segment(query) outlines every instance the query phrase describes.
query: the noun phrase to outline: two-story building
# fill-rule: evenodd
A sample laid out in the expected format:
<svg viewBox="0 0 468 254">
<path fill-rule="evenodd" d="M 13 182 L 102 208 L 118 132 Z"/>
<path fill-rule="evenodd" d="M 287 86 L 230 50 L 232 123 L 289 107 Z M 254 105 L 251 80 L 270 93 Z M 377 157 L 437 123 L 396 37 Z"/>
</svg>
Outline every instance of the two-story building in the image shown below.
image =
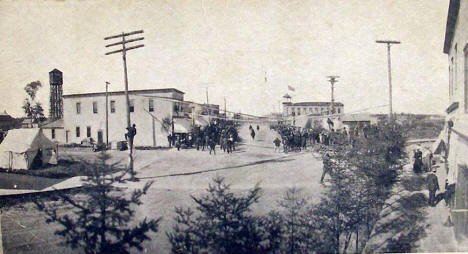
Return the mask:
<svg viewBox="0 0 468 254">
<path fill-rule="evenodd" d="M 283 102 L 283 117 L 297 116 L 304 115 L 326 115 L 330 114 L 331 110 L 331 102 L 299 102 L 295 103 L 289 102 Z M 341 114 L 344 113 L 344 104 L 339 102 L 333 102 L 333 106 L 337 114 Z"/>
<path fill-rule="evenodd" d="M 454 188 L 455 194 L 451 204 L 451 216 L 455 226 L 455 234 L 459 240 L 468 237 L 468 1 L 454 0 L 450 0 L 443 51 L 448 57 L 449 85 L 448 83 L 449 104 L 446 110 L 446 114 L 445 127 L 434 146 L 435 153 L 440 153 L 446 158 L 447 181 L 449 188 Z"/>
<path fill-rule="evenodd" d="M 134 141 L 135 146 L 165 146 L 168 144 L 167 137 L 172 128 L 167 126 L 165 119 L 172 119 L 175 117 L 183 117 L 184 107 L 184 93 L 174 88 L 160 89 L 134 90 L 129 91 L 131 124 L 136 124 L 137 132 Z M 94 93 L 73 94 L 63 95 L 63 121 L 64 127 L 65 143 L 80 143 L 86 139 L 92 139 L 96 142 L 106 142 L 106 92 Z M 125 136 L 127 124 L 126 99 L 124 91 L 108 92 L 108 142 L 125 140 Z"/>
</svg>

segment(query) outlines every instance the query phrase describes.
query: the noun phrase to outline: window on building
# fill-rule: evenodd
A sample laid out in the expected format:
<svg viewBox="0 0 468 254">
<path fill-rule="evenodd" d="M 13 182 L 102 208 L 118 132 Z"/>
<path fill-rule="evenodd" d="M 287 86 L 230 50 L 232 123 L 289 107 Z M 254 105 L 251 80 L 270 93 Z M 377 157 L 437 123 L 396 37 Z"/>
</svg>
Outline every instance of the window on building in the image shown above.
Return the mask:
<svg viewBox="0 0 468 254">
<path fill-rule="evenodd" d="M 51 135 L 52 139 L 55 139 L 56 138 L 55 133 L 55 129 L 51 129 Z"/>
<path fill-rule="evenodd" d="M 76 104 L 76 113 L 79 114 L 81 113 L 81 104 L 82 103 L 78 102 Z"/>
<path fill-rule="evenodd" d="M 91 137 L 91 128 L 89 125 L 87 128 L 87 136 L 88 138 Z"/>
<path fill-rule="evenodd" d="M 340 114 L 341 112 L 341 108 L 337 108 L 337 113 Z"/>
<path fill-rule="evenodd" d="M 115 106 L 115 102 L 116 101 L 112 100 L 110 102 L 110 111 L 111 113 L 115 113 L 116 109 Z"/>
<path fill-rule="evenodd" d="M 154 100 L 153 99 L 149 99 L 148 110 L 149 112 L 153 112 L 154 110 Z"/>
<path fill-rule="evenodd" d="M 80 127 L 76 127 L 76 137 L 80 137 Z"/>
<path fill-rule="evenodd" d="M 130 99 L 129 102 L 129 106 L 130 112 L 134 112 L 134 108 L 135 108 L 134 104 L 134 100 L 132 99 Z"/>
<path fill-rule="evenodd" d="M 92 105 L 93 109 L 93 113 L 96 114 L 98 113 L 98 110 L 97 101 L 93 101 Z"/>
</svg>

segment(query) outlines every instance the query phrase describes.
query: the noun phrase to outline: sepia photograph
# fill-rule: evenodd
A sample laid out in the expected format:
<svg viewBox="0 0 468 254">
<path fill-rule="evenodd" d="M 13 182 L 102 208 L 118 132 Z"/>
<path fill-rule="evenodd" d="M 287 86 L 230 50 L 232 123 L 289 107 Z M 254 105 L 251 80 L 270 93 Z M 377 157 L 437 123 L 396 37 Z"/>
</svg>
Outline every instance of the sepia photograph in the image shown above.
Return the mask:
<svg viewBox="0 0 468 254">
<path fill-rule="evenodd" d="M 0 0 L 0 254 L 117 254 L 121 253 L 182 254 L 323 254 L 408 253 L 468 253 L 468 0 L 85 0 Z"/>
</svg>

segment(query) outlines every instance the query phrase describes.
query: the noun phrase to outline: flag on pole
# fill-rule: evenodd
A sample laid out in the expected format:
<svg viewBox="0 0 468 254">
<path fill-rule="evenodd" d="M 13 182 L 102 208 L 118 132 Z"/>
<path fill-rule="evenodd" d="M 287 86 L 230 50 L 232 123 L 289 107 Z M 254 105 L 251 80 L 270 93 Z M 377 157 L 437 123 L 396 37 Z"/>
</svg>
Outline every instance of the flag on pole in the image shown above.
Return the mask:
<svg viewBox="0 0 468 254">
<path fill-rule="evenodd" d="M 288 86 L 288 90 L 293 91 L 295 91 L 295 88 L 289 85 Z"/>
</svg>

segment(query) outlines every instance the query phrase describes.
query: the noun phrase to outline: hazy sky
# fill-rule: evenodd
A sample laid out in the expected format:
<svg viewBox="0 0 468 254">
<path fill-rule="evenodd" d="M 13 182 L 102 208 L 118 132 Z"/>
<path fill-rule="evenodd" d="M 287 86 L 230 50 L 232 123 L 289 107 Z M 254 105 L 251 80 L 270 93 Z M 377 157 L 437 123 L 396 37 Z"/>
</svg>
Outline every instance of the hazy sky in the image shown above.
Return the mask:
<svg viewBox="0 0 468 254">
<path fill-rule="evenodd" d="M 186 99 L 205 103 L 205 88 L 209 87 L 209 103 L 223 104 L 223 96 L 227 98 L 228 110 L 262 115 L 276 109 L 289 84 L 296 88 L 292 101 L 326 101 L 330 99 L 330 88 L 326 75 L 341 75 L 336 88 L 336 100 L 344 103 L 347 112 L 388 104 L 387 58 L 385 46 L 374 42 L 378 39 L 402 40 L 402 44 L 392 47 L 392 65 L 394 88 L 394 112 L 442 113 L 448 102 L 448 73 L 447 57 L 442 52 L 448 4 L 449 0 L 282 0 L 237 0 L 233 1 L 211 0 L 183 1 L 166 0 L 140 1 L 14 1 L 0 0 L 0 110 L 4 109 L 16 116 L 22 115 L 21 105 L 25 95 L 23 88 L 28 82 L 39 80 L 45 85 L 38 96 L 48 112 L 49 81 L 47 73 L 55 67 L 64 73 L 64 94 L 105 91 L 105 81 L 111 81 L 110 90 L 123 90 L 123 69 L 121 55 L 103 56 L 106 51 L 104 37 L 126 31 L 145 29 L 145 47 L 128 53 L 129 85 L 131 89 L 163 88 L 173 87 L 186 92 Z M 371 112 L 386 112 L 387 108 L 376 108 Z"/>
</svg>

